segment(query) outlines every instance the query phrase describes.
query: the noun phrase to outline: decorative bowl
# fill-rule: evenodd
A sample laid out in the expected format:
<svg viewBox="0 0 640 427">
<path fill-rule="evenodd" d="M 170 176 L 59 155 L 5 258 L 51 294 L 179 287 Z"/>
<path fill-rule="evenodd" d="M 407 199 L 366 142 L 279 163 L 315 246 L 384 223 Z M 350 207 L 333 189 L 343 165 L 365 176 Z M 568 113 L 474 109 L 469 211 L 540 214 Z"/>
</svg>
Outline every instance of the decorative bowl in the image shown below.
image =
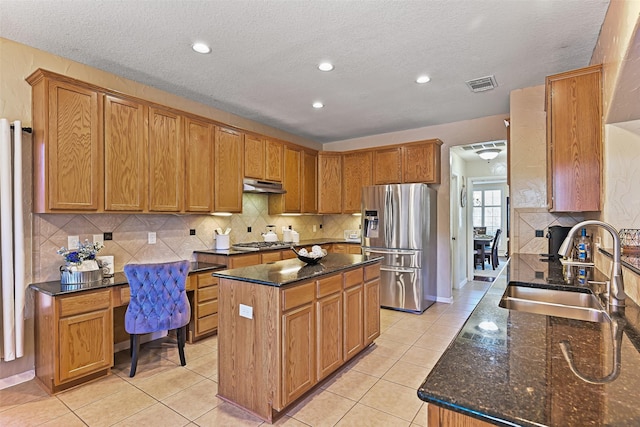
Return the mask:
<svg viewBox="0 0 640 427">
<path fill-rule="evenodd" d="M 300 260 L 308 264 L 316 264 L 323 259 L 327 255 L 327 251 L 323 249 L 323 256 L 315 258 L 308 256 L 302 255 L 293 247 L 291 247 L 291 250 L 295 253 L 299 260 Z"/>
</svg>

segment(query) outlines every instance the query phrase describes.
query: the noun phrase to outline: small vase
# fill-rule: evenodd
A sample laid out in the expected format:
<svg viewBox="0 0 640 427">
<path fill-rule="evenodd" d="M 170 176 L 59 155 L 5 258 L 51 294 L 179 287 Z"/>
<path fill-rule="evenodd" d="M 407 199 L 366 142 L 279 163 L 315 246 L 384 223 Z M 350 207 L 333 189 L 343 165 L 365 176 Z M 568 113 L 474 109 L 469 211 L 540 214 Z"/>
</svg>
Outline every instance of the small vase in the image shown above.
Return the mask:
<svg viewBox="0 0 640 427">
<path fill-rule="evenodd" d="M 83 261 L 80 265 L 64 266 L 60 266 L 61 278 L 61 284 L 65 285 L 72 284 L 81 284 L 101 281 L 103 277 L 103 273 L 98 264 L 95 260 Z"/>
</svg>

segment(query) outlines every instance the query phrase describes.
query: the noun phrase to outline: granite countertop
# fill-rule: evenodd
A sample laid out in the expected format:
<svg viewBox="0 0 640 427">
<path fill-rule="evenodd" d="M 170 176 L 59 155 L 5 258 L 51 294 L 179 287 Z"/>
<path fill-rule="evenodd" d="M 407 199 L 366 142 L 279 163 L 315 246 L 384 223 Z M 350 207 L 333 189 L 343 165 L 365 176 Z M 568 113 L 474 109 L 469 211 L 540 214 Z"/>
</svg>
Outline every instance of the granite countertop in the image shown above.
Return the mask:
<svg viewBox="0 0 640 427">
<path fill-rule="evenodd" d="M 627 297 L 626 306 L 620 314 L 622 331 L 620 375 L 612 381 L 601 384 L 592 384 L 581 379 L 571 371 L 558 344 L 563 341 L 570 342 L 577 371 L 598 380 L 608 376 L 613 370 L 613 353 L 612 322 L 596 323 L 535 314 L 501 308 L 498 304 L 509 281 L 546 284 L 555 287 L 570 286 L 563 283 L 561 265 L 556 261 L 541 261 L 537 255 L 516 254 L 486 293 L 458 335 L 452 342 L 418 390 L 418 396 L 423 400 L 497 425 L 550 426 L 633 426 L 637 426 L 640 421 L 640 342 L 640 310 L 632 300 Z M 483 322 L 493 322 L 498 329 L 494 332 L 487 331 Z"/>
<path fill-rule="evenodd" d="M 347 240 L 340 238 L 321 238 L 319 239 L 314 239 L 302 240 L 296 243 L 291 242 L 290 245 L 296 247 L 308 247 L 309 250 L 312 245 L 318 245 L 338 243 L 352 244 L 356 244 L 360 245 L 360 240 L 357 241 Z M 247 251 L 232 249 L 220 250 L 222 249 L 195 250 L 194 253 L 210 254 L 217 255 L 225 255 L 230 256 L 234 255 L 249 254 L 262 253 L 270 251 L 287 250 L 287 247 L 278 247 L 280 248 L 265 249 L 258 251 Z"/>
<path fill-rule="evenodd" d="M 214 272 L 213 276 L 230 279 L 279 287 L 301 281 L 336 272 L 358 266 L 372 264 L 382 259 L 382 257 L 376 257 L 360 255 L 330 253 L 317 264 L 313 265 L 309 265 L 297 259 L 290 259 L 264 264 Z"/>
<path fill-rule="evenodd" d="M 66 285 L 61 284 L 60 280 L 50 281 L 30 284 L 30 288 L 35 290 L 53 296 L 103 288 L 128 284 L 127 278 L 123 272 L 116 272 L 113 277 L 107 278 L 103 278 L 102 281 L 89 283 Z M 219 264 L 200 262 L 191 262 L 189 274 L 216 270 L 226 268 L 225 264 Z"/>
</svg>

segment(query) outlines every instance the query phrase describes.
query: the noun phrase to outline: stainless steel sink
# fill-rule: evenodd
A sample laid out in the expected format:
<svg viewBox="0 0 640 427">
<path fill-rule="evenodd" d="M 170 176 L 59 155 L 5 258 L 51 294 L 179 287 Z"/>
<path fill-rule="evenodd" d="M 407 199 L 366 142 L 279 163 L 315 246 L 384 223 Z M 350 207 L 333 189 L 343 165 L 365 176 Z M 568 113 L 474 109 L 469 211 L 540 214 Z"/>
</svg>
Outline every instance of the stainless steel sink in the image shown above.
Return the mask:
<svg viewBox="0 0 640 427">
<path fill-rule="evenodd" d="M 537 285 L 510 283 L 507 287 L 498 306 L 508 309 L 551 316 L 602 323 L 609 321 L 609 317 L 596 296 L 587 289 L 581 288 L 562 290 L 556 289 L 542 285 Z"/>
</svg>

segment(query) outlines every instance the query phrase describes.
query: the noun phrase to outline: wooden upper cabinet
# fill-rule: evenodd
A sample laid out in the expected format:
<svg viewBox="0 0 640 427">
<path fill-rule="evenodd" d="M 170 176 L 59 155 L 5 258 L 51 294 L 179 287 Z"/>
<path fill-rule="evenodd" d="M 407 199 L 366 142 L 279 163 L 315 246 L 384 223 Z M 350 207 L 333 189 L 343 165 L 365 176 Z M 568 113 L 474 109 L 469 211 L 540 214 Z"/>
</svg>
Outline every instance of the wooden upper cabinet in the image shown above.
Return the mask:
<svg viewBox="0 0 640 427">
<path fill-rule="evenodd" d="M 213 212 L 214 178 L 214 137 L 215 127 L 210 122 L 185 117 L 185 154 L 186 158 L 185 189 L 185 212 Z"/>
<path fill-rule="evenodd" d="M 317 175 L 317 154 L 304 151 L 302 153 L 302 213 L 317 213 L 318 210 L 317 205 L 317 187 L 316 183 Z"/>
<path fill-rule="evenodd" d="M 259 180 L 265 179 L 265 142 L 263 138 L 249 134 L 245 134 L 244 151 L 244 168 L 245 166 L 244 176 L 248 178 L 261 179 Z"/>
<path fill-rule="evenodd" d="M 381 148 L 373 151 L 373 182 L 375 185 L 386 184 L 396 184 L 402 182 L 402 155 L 400 146 L 396 146 L 389 148 Z"/>
<path fill-rule="evenodd" d="M 404 183 L 415 183 L 440 184 L 440 148 L 443 143 L 439 140 L 435 139 L 433 140 L 423 141 L 407 144 L 402 146 L 403 180 Z"/>
<path fill-rule="evenodd" d="M 149 148 L 148 153 L 149 165 L 149 210 L 161 212 L 178 212 L 182 209 L 184 176 L 183 172 L 184 150 L 184 142 L 182 134 L 182 117 L 168 110 L 152 107 L 149 110 Z"/>
<path fill-rule="evenodd" d="M 267 138 L 264 143 L 265 147 L 265 172 L 264 179 L 277 182 L 282 182 L 283 178 L 283 145 L 281 142 L 272 140 Z"/>
<path fill-rule="evenodd" d="M 65 81 L 57 81 L 50 78 L 48 74 L 38 70 L 26 80 L 32 85 L 34 136 L 34 212 L 79 211 L 97 211 L 102 208 L 103 167 L 102 106 L 102 94 L 83 85 Z"/>
<path fill-rule="evenodd" d="M 598 65 L 546 77 L 546 86 L 548 173 L 547 189 L 549 209 L 558 212 L 600 211 L 601 207 L 602 171 L 602 66 Z"/>
<path fill-rule="evenodd" d="M 317 181 L 318 193 L 318 213 L 323 214 L 339 214 L 342 210 L 342 156 L 340 153 L 326 152 L 321 152 L 318 156 L 318 177 Z"/>
<path fill-rule="evenodd" d="M 360 212 L 361 208 L 362 187 L 372 185 L 372 152 L 368 151 L 359 152 L 344 154 L 342 160 L 342 177 L 343 199 L 342 213 L 355 213 Z"/>
<path fill-rule="evenodd" d="M 146 163 L 147 145 L 146 106 L 137 102 L 108 95 L 105 98 L 104 125 L 104 194 L 105 211 L 145 211 L 147 202 L 147 172 Z"/>
<path fill-rule="evenodd" d="M 292 147 L 286 146 L 283 153 L 284 163 L 284 175 L 283 184 L 284 188 L 287 192 L 284 196 L 284 212 L 297 213 L 301 213 L 301 151 Z"/>
<path fill-rule="evenodd" d="M 214 190 L 214 211 L 219 212 L 223 212 L 238 213 L 242 212 L 242 199 L 244 168 L 244 133 L 227 128 L 220 127 L 216 127 L 215 135 L 214 152 L 215 167 Z"/>
</svg>

